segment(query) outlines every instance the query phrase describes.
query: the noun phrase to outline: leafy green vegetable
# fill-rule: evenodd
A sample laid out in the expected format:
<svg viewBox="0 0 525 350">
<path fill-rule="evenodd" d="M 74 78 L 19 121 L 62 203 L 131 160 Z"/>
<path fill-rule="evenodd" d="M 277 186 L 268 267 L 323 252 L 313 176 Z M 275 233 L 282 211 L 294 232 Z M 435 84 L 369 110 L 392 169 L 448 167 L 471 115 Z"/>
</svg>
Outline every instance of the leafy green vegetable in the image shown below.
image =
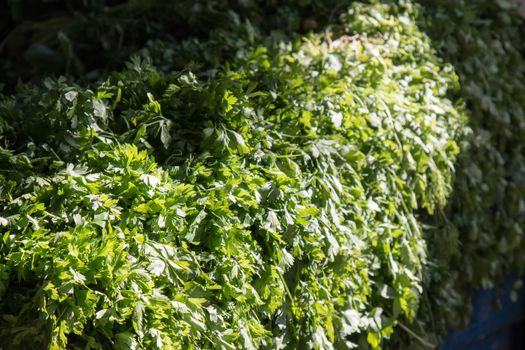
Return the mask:
<svg viewBox="0 0 525 350">
<path fill-rule="evenodd" d="M 426 236 L 432 262 L 427 269 L 426 289 L 428 302 L 424 302 L 417 318 L 420 332 L 431 330 L 428 336 L 438 338 L 450 327 L 465 327 L 469 320 L 471 295 L 475 289 L 496 287 L 511 272 L 523 276 L 525 265 L 523 256 L 524 242 L 522 237 L 525 226 L 525 114 L 525 89 L 524 30 L 523 19 L 516 13 L 517 1 L 482 1 L 474 3 L 466 1 L 422 1 L 420 27 L 431 36 L 441 57 L 453 64 L 459 76 L 461 88 L 457 96 L 465 102 L 471 131 L 463 141 L 456 166 L 456 179 L 449 204 L 442 214 L 425 220 L 431 225 Z M 406 348 L 406 344 L 397 344 L 392 347 Z M 522 286 L 518 278 L 515 285 L 516 289 Z"/>
<path fill-rule="evenodd" d="M 125 71 L 115 74 L 91 91 L 62 80 L 47 79 L 41 86 L 24 86 L 15 97 L 4 97 L 0 108 L 5 125 L 3 163 L 21 163 L 14 174 L 7 173 L 2 184 L 11 199 L 2 204 L 7 232 L 2 247 L 2 346 L 117 348 L 350 348 L 368 343 L 374 349 L 391 333 L 400 315 L 413 320 L 421 292 L 421 269 L 427 255 L 414 209 L 442 206 L 449 191 L 457 140 L 464 122 L 445 94 L 457 84 L 453 71 L 432 54 L 429 40 L 419 33 L 414 22 L 393 17 L 388 6 L 370 7 L 358 5 L 349 10 L 344 31 L 359 31 L 362 36 L 327 40 L 311 35 L 303 41 L 264 44 L 259 36 L 252 39 L 260 45 L 252 49 L 239 48 L 235 59 L 215 73 L 183 71 L 161 72 L 145 60 L 133 59 Z M 382 21 L 383 36 L 371 34 L 376 21 Z M 412 46 L 418 54 L 396 48 Z"/>
<path fill-rule="evenodd" d="M 99 17 L 92 31 L 102 30 L 119 7 L 123 13 L 112 25 L 133 34 L 138 23 L 125 20 L 136 11 L 144 11 L 146 24 L 153 17 L 157 22 L 114 58 L 140 48 L 121 70 L 103 74 L 107 66 L 85 78 L 102 78 L 90 86 L 73 77 L 94 61 L 77 53 L 83 40 L 93 32 L 77 34 L 75 25 L 57 35 L 60 46 L 35 51 L 61 64 L 70 78 L 45 78 L 36 83 L 19 84 L 13 95 L 0 94 L 0 347 L 6 349 L 286 349 L 413 348 L 437 344 L 451 316 L 464 311 L 473 288 L 494 283 L 510 268 L 523 269 L 520 252 L 523 221 L 523 102 L 524 84 L 514 76 L 523 76 L 522 47 L 516 42 L 519 20 L 505 1 L 470 4 L 451 2 L 414 3 L 410 1 L 339 4 L 329 11 L 329 2 L 289 0 L 277 9 L 269 2 L 169 2 L 126 3 L 105 9 L 105 1 L 85 1 L 82 10 L 67 5 L 75 23 Z M 312 29 L 329 20 L 323 34 L 296 34 L 301 29 Z M 10 18 L 17 21 L 28 14 L 16 12 L 21 1 L 12 4 Z M 181 38 L 161 34 L 185 23 Z M 121 49 L 109 31 L 108 54 Z M 454 271 L 457 263 L 466 268 L 464 275 Z M 482 19 L 487 12 L 495 15 L 494 22 Z"/>
</svg>

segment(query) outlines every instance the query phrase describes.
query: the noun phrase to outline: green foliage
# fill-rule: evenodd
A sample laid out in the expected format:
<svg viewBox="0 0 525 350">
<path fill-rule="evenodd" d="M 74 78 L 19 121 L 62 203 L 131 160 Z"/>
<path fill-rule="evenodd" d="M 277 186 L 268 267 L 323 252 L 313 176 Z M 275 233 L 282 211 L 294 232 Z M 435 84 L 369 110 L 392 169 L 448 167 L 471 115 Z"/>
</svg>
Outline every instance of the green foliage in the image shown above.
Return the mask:
<svg viewBox="0 0 525 350">
<path fill-rule="evenodd" d="M 264 38 L 250 24 L 239 22 L 239 41 L 229 41 L 233 36 L 224 37 L 224 46 L 233 51 L 227 65 L 192 66 L 192 69 L 174 70 L 160 61 L 169 61 L 169 51 L 155 49 L 165 44 L 152 42 L 147 52 L 167 52 L 168 56 L 154 57 L 156 64 L 135 57 L 124 70 L 88 90 L 64 79 L 46 79 L 41 85 L 20 85 L 15 96 L 3 96 L 1 102 L 0 344 L 3 348 L 202 349 L 204 348 L 378 348 L 399 322 L 413 321 L 422 295 L 423 268 L 427 258 L 418 211 L 433 212 L 443 206 L 452 184 L 453 164 L 458 148 L 456 142 L 465 130 L 463 116 L 446 97 L 458 86 L 451 67 L 434 56 L 429 39 L 420 32 L 410 16 L 412 9 L 385 5 L 355 5 L 346 14 L 340 31 L 347 34 L 335 40 L 312 34 L 302 40 L 282 41 L 282 36 Z"/>
<path fill-rule="evenodd" d="M 273 349 L 420 348 L 438 344 L 448 325 L 461 326 L 468 320 L 470 294 L 479 286 L 491 287 L 510 271 L 524 272 L 522 231 L 525 224 L 524 102 L 523 20 L 517 16 L 511 1 L 373 1 L 369 4 L 311 0 L 269 1 L 66 1 L 16 0 L 0 6 L 1 62 L 9 93 L 0 96 L 0 349 Z M 18 78 L 31 78 L 34 83 L 12 84 Z M 66 73 L 67 78 L 47 78 L 48 73 Z M 136 53 L 122 68 L 119 64 L 132 53 Z M 312 29 L 324 34 L 305 34 Z"/>
<path fill-rule="evenodd" d="M 525 271 L 524 243 L 523 236 L 525 225 L 525 100 L 525 43 L 522 39 L 525 35 L 524 21 L 516 12 L 516 1 L 430 1 L 421 7 L 421 28 L 431 36 L 441 57 L 452 64 L 459 76 L 461 88 L 458 95 L 465 102 L 471 131 L 462 143 L 462 150 L 458 158 L 455 184 L 449 204 L 443 213 L 428 220 L 431 225 L 426 236 L 430 255 L 434 261 L 428 270 L 428 302 L 418 317 L 421 329 L 428 329 L 428 324 L 435 324 L 433 332 L 444 333 L 446 326 L 463 327 L 468 323 L 470 314 L 470 298 L 474 289 L 496 287 L 510 271 L 522 276 Z M 519 279 L 514 287 L 521 288 Z"/>
<path fill-rule="evenodd" d="M 525 85 L 524 81 L 525 63 L 523 56 L 525 45 L 522 39 L 524 32 L 523 19 L 504 11 L 514 5 L 510 2 L 500 1 L 473 8 L 465 2 L 447 3 L 437 8 L 438 18 L 447 14 L 452 21 L 460 19 L 452 16 L 447 6 L 454 7 L 462 13 L 461 32 L 451 32 L 437 23 L 429 23 L 442 43 L 440 50 L 445 58 L 456 66 L 462 86 L 461 95 L 465 100 L 471 119 L 472 133 L 459 160 L 458 182 L 448 216 L 457 227 L 465 246 L 469 261 L 466 276 L 471 283 L 488 287 L 494 286 L 494 281 L 503 278 L 502 272 L 511 267 L 521 272 L 524 267 L 521 238 L 525 224 L 525 165 L 524 152 L 525 128 L 525 98 Z M 488 20 L 480 19 L 487 13 L 495 14 Z"/>
<path fill-rule="evenodd" d="M 248 21 L 261 31 L 268 32 L 275 29 L 288 33 L 321 28 L 322 23 L 336 19 L 334 10 L 342 11 L 345 7 L 337 0 L 289 0 L 285 1 L 265 0 L 181 0 L 174 1 L 154 0 L 137 1 L 131 0 L 5 0 L 0 5 L 0 79 L 10 87 L 16 85 L 18 78 L 35 81 L 52 74 L 61 74 L 71 76 L 83 81 L 91 82 L 95 79 L 106 76 L 107 72 L 122 68 L 122 63 L 151 40 L 163 40 L 174 44 L 191 39 L 205 40 L 219 29 L 231 39 L 238 40 L 236 32 L 240 22 Z M 224 60 L 231 57 L 228 51 L 214 50 L 213 55 L 215 60 Z M 187 60 L 182 66 L 187 66 Z"/>
</svg>

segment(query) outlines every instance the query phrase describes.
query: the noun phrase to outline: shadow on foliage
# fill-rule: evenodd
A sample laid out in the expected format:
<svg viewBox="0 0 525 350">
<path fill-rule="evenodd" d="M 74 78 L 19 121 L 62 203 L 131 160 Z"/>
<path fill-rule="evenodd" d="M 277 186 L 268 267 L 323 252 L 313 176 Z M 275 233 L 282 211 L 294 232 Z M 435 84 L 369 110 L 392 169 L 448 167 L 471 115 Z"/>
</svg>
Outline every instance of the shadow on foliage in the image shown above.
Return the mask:
<svg viewBox="0 0 525 350">
<path fill-rule="evenodd" d="M 417 318 L 420 324 L 433 324 L 437 334 L 445 334 L 448 328 L 465 328 L 470 320 L 472 294 L 479 288 L 496 288 L 511 271 L 523 276 L 525 265 L 523 234 L 525 227 L 525 123 L 525 29 L 524 20 L 518 15 L 516 1 L 446 1 L 420 1 L 420 27 L 431 39 L 438 55 L 453 65 L 460 80 L 460 90 L 453 99 L 464 102 L 471 131 L 463 141 L 456 167 L 454 187 L 446 208 L 436 215 L 424 219 L 429 226 L 425 233 L 431 262 L 426 271 L 426 295 Z M 401 346 L 400 337 L 392 343 L 393 347 Z M 518 279 L 515 285 L 519 293 L 521 285 Z M 421 326 L 420 333 L 429 332 Z"/>
</svg>

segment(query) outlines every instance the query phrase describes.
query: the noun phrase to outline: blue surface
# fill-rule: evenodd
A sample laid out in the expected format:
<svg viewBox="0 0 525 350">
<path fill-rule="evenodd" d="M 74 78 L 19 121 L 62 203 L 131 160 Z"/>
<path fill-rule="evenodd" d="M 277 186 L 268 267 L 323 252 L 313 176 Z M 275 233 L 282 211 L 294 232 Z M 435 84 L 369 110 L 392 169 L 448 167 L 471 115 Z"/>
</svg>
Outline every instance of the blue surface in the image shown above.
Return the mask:
<svg viewBox="0 0 525 350">
<path fill-rule="evenodd" d="M 511 302 L 510 297 L 514 276 L 508 276 L 502 285 L 500 286 L 503 290 L 499 299 L 501 303 L 501 308 L 495 308 L 495 301 L 498 296 L 496 289 L 482 290 L 477 291 L 473 298 L 473 312 L 470 326 L 465 330 L 455 330 L 450 332 L 446 341 L 440 346 L 440 350 L 490 350 L 525 349 L 525 347 L 517 347 L 516 341 L 521 337 L 515 333 L 521 330 L 519 325 L 525 321 L 524 308 L 525 310 L 525 295 L 522 290 L 516 302 Z"/>
</svg>

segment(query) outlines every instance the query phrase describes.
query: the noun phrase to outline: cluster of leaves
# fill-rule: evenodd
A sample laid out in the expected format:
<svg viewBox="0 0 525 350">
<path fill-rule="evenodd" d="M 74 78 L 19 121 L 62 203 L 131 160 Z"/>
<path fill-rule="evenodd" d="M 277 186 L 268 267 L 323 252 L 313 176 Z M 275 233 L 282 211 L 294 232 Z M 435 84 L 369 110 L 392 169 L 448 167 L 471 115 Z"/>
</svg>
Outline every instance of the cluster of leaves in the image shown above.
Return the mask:
<svg viewBox="0 0 525 350">
<path fill-rule="evenodd" d="M 289 0 L 285 1 L 265 0 L 188 0 L 170 1 L 150 0 L 146 1 L 126 0 L 10 0 L 0 3 L 0 79 L 10 87 L 16 85 L 18 79 L 38 81 L 49 74 L 63 74 L 90 82 L 115 69 L 122 69 L 122 64 L 134 52 L 142 48 L 148 40 L 161 39 L 172 43 L 191 38 L 205 39 L 218 28 L 234 33 L 239 19 L 248 20 L 261 30 L 266 32 L 277 28 L 288 33 L 319 28 L 322 23 L 335 19 L 335 10 L 345 9 L 338 0 Z M 230 52 L 216 50 L 214 54 L 215 58 L 224 60 Z"/>
<path fill-rule="evenodd" d="M 420 212 L 433 213 L 444 205 L 452 185 L 453 165 L 465 127 L 463 114 L 448 98 L 459 86 L 452 68 L 435 56 L 429 39 L 417 27 L 413 6 L 355 4 L 344 14 L 340 38 L 318 35 L 285 41 L 282 33 L 264 37 L 249 22 L 237 21 L 238 32 L 210 42 L 191 40 L 173 46 L 156 41 L 142 52 L 152 54 L 155 63 L 137 57 L 102 83 L 86 88 L 62 78 L 18 86 L 16 94 L 0 96 L 0 228 L 0 348 L 167 349 L 310 348 L 314 349 L 379 348 L 395 327 L 414 320 L 422 298 L 427 251 L 419 216 Z M 182 54 L 205 63 L 176 70 L 169 64 L 171 57 Z M 197 53 L 204 46 L 208 51 L 230 49 L 231 61 L 221 64 L 210 54 Z"/>
<path fill-rule="evenodd" d="M 525 218 L 525 58 L 525 28 L 523 19 L 517 13 L 517 2 L 504 0 L 492 1 L 433 1 L 421 6 L 420 27 L 431 36 L 440 56 L 453 65 L 460 79 L 461 88 L 458 95 L 464 100 L 471 130 L 462 143 L 456 167 L 456 178 L 449 204 L 441 214 L 427 220 L 430 225 L 426 237 L 433 262 L 427 270 L 427 282 L 428 302 L 417 317 L 421 329 L 428 329 L 428 324 L 434 324 L 438 336 L 445 331 L 446 326 L 463 327 L 467 325 L 470 317 L 470 299 L 475 288 L 495 288 L 511 271 L 521 277 L 525 272 L 524 240 Z M 521 281 L 517 279 L 515 287 L 521 289 Z"/>
</svg>

